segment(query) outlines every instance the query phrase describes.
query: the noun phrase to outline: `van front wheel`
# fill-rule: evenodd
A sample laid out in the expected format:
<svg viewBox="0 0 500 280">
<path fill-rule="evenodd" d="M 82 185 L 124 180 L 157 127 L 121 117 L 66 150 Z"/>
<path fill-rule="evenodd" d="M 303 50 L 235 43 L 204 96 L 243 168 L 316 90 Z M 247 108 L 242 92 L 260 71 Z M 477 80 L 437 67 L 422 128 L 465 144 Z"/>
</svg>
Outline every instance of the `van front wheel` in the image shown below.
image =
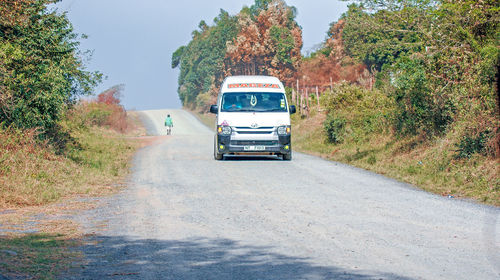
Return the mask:
<svg viewBox="0 0 500 280">
<path fill-rule="evenodd" d="M 283 160 L 287 161 L 291 161 L 292 159 L 292 154 L 291 152 L 287 154 L 283 154 L 283 156 L 282 154 Z"/>
<path fill-rule="evenodd" d="M 217 160 L 222 160 L 223 158 L 223 154 L 218 153 L 217 150 L 216 143 L 214 140 L 214 159 Z"/>
</svg>

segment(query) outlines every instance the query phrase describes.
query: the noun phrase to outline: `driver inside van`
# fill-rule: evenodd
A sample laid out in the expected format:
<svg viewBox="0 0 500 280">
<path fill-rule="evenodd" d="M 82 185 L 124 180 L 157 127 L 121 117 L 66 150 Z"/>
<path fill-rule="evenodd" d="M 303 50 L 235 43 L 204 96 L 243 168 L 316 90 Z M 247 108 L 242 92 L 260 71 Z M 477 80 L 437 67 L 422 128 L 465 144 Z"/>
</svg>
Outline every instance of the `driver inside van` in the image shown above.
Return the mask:
<svg viewBox="0 0 500 280">
<path fill-rule="evenodd" d="M 237 101 L 236 97 L 233 95 L 226 95 L 224 99 L 224 103 L 223 108 L 227 110 L 228 109 L 240 109 L 242 108 L 241 103 Z"/>
</svg>

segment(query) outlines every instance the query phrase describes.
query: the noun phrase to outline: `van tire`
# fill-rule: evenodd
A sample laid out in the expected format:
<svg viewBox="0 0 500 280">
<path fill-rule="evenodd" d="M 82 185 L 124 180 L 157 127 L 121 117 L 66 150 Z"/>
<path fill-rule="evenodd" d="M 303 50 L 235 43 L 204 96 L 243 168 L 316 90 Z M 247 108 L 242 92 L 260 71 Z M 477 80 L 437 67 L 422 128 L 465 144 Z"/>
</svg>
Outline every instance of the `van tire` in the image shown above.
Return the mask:
<svg viewBox="0 0 500 280">
<path fill-rule="evenodd" d="M 222 160 L 223 158 L 223 154 L 221 154 L 215 153 L 214 155 L 214 159 L 217 160 Z"/>
<path fill-rule="evenodd" d="M 217 160 L 222 160 L 223 158 L 223 154 L 218 153 L 217 150 L 216 141 L 214 141 L 214 159 Z"/>
<path fill-rule="evenodd" d="M 287 154 L 283 154 L 282 156 L 284 161 L 291 161 L 292 159 L 292 154 L 291 152 Z"/>
</svg>

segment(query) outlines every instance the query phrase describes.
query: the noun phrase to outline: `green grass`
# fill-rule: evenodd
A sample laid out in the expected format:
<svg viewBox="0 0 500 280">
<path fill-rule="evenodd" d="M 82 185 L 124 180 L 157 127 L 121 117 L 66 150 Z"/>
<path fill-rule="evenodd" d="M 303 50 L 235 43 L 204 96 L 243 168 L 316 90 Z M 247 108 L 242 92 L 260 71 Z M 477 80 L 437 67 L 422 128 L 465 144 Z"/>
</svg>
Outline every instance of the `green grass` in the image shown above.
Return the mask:
<svg viewBox="0 0 500 280">
<path fill-rule="evenodd" d="M 322 114 L 316 114 L 307 119 L 302 119 L 297 115 L 293 116 L 292 141 L 295 150 L 304 152 L 332 160 L 346 163 L 382 174 L 414 185 L 424 190 L 442 195 L 451 195 L 462 198 L 468 198 L 487 204 L 500 206 L 500 178 L 498 174 L 498 163 L 495 159 L 476 154 L 469 159 L 458 159 L 454 157 L 456 148 L 453 144 L 453 133 L 430 141 L 422 142 L 417 139 L 409 138 L 398 139 L 390 133 L 367 133 L 363 138 L 347 136 L 344 142 L 340 144 L 332 144 L 328 142 L 322 124 L 326 117 Z"/>
<path fill-rule="evenodd" d="M 76 241 L 70 240 L 61 235 L 55 234 L 33 234 L 20 237 L 0 237 L 0 267 L 1 275 L 14 279 L 55 279 L 60 272 L 69 268 L 71 264 L 71 260 L 78 257 L 78 253 L 69 249 L 76 245 Z"/>
</svg>

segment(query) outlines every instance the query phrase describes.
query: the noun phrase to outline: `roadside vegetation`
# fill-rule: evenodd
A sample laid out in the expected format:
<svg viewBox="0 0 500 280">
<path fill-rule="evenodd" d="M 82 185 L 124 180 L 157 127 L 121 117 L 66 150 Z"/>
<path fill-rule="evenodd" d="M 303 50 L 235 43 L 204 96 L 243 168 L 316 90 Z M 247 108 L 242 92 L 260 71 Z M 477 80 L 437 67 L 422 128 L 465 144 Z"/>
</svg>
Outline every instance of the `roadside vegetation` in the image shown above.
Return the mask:
<svg viewBox="0 0 500 280">
<path fill-rule="evenodd" d="M 107 193 L 127 172 L 129 166 L 128 162 L 131 155 L 134 151 L 135 144 L 123 137 L 130 125 L 125 112 L 116 99 L 114 103 L 104 103 L 99 101 L 103 95 L 119 92 L 112 89 L 101 94 L 97 100 L 79 102 L 66 112 L 66 116 L 58 123 L 61 135 L 57 146 L 47 140 L 40 140 L 40 133 L 35 129 L 26 130 L 10 127 L 0 130 L 0 159 L 2 163 L 0 170 L 0 207 L 4 209 L 16 207 L 44 205 L 58 201 L 63 198 L 79 194 L 93 195 Z"/>
<path fill-rule="evenodd" d="M 497 1 L 489 0 L 472 1 L 386 0 L 380 1 L 370 0 L 350 1 L 347 12 L 326 31 L 327 37 L 321 45 L 306 56 L 298 57 L 294 50 L 301 47 L 300 30 L 294 30 L 295 8 L 279 0 L 256 0 L 254 5 L 243 8 L 239 14 L 225 17 L 232 19 L 234 32 L 217 51 L 220 59 L 213 66 L 212 72 L 203 72 L 204 64 L 181 48 L 173 55 L 174 67 L 180 66 L 179 93 L 184 106 L 203 113 L 214 103 L 222 78 L 228 75 L 241 74 L 275 75 L 285 83 L 290 102 L 298 107 L 298 114 L 293 117 L 293 145 L 295 149 L 368 169 L 415 185 L 425 190 L 450 197 L 470 198 L 487 204 L 500 205 L 500 181 L 498 161 L 500 154 L 500 125 L 498 83 L 500 56 L 499 26 L 500 16 Z M 212 31 L 221 27 L 221 21 L 216 19 L 213 26 L 207 26 L 203 21 L 201 32 L 196 30 L 187 48 L 191 48 L 204 39 L 210 40 Z M 266 44 L 244 45 L 249 39 L 258 42 L 277 27 L 287 29 L 278 35 L 281 41 L 275 47 L 272 35 Z M 202 89 L 190 89 L 189 77 L 202 74 L 209 87 Z M 276 9 L 290 11 L 288 25 L 273 17 L 279 15 Z M 252 31 L 260 30 L 260 36 L 254 37 Z M 278 65 L 278 61 L 287 64 L 289 68 Z M 189 91 L 193 98 L 184 98 Z M 270 26 L 265 19 L 270 14 Z"/>
<path fill-rule="evenodd" d="M 124 137 L 135 133 L 133 122 L 118 103 L 102 103 L 102 97 L 118 93 L 114 88 L 99 95 L 97 99 L 79 102 L 73 106 L 59 123 L 61 131 L 65 134 L 64 147 L 52 145 L 48 140 L 40 140 L 36 129 L 24 130 L 9 128 L 0 131 L 0 158 L 2 162 L 0 173 L 0 208 L 5 213 L 0 216 L 0 228 L 6 235 L 0 235 L 0 257 L 4 260 L 0 265 L 0 275 L 19 277 L 52 278 L 70 265 L 72 259 L 77 258 L 78 254 L 68 249 L 78 243 L 78 225 L 55 217 L 93 206 L 83 204 L 73 199 L 113 194 L 120 190 L 129 171 L 131 157 L 139 145 L 137 141 Z M 65 206 L 52 206 L 55 202 Z M 66 206 L 66 200 L 72 200 L 70 204 Z M 34 214 L 40 218 L 33 219 Z M 33 234 L 25 232 L 38 232 Z"/>
<path fill-rule="evenodd" d="M 456 131 L 451 131 L 445 135 L 424 141 L 418 136 L 399 136 L 391 125 L 391 117 L 395 109 L 390 99 L 379 96 L 375 93 L 360 95 L 366 97 L 361 100 L 352 95 L 367 90 L 355 86 L 343 84 L 333 89 L 343 91 L 336 97 L 330 112 L 335 112 L 335 114 L 313 111 L 308 118 L 299 114 L 292 117 L 293 128 L 292 141 L 295 150 L 310 153 L 331 160 L 342 162 L 379 173 L 414 185 L 427 191 L 452 198 L 470 198 L 483 203 L 500 206 L 500 180 L 498 174 L 498 158 L 476 153 L 466 158 L 459 157 Z M 354 104 L 344 106 L 341 101 L 347 95 L 356 100 Z"/>
<path fill-rule="evenodd" d="M 53 0 L 13 0 L 0 2 L 0 277 L 40 279 L 52 279 L 69 266 L 71 262 L 78 254 L 68 249 L 78 243 L 78 225 L 59 217 L 74 211 L 91 207 L 77 198 L 116 193 L 129 169 L 129 161 L 138 144 L 125 137 L 134 133 L 135 124 L 120 103 L 121 86 L 116 86 L 93 98 L 89 97 L 101 80 L 101 73 L 87 71 L 84 66 L 88 56 L 78 48 L 79 40 L 85 37 L 74 33 L 71 24 L 64 14 L 48 8 Z"/>
<path fill-rule="evenodd" d="M 331 61 L 339 70 L 354 74 L 326 88 L 321 95 L 321 112 L 312 118 L 309 109 L 302 112 L 311 119 L 296 118 L 295 132 L 309 131 L 306 135 L 313 136 L 296 135 L 295 144 L 303 150 L 322 154 L 326 157 L 378 172 L 416 185 L 428 191 L 452 197 L 472 198 L 489 204 L 500 205 L 500 178 L 498 174 L 498 160 L 500 153 L 500 131 L 498 83 L 500 14 L 495 1 L 374 1 L 366 0 L 350 5 L 347 13 L 337 22 L 333 23 L 328 33 L 331 37 L 303 63 L 303 75 L 314 77 L 309 82 L 313 84 L 325 84 L 329 73 L 320 76 L 312 71 L 310 65 L 322 61 Z M 352 71 L 353 62 L 362 64 L 371 71 L 358 72 Z M 309 121 L 318 124 L 307 128 Z"/>
</svg>

